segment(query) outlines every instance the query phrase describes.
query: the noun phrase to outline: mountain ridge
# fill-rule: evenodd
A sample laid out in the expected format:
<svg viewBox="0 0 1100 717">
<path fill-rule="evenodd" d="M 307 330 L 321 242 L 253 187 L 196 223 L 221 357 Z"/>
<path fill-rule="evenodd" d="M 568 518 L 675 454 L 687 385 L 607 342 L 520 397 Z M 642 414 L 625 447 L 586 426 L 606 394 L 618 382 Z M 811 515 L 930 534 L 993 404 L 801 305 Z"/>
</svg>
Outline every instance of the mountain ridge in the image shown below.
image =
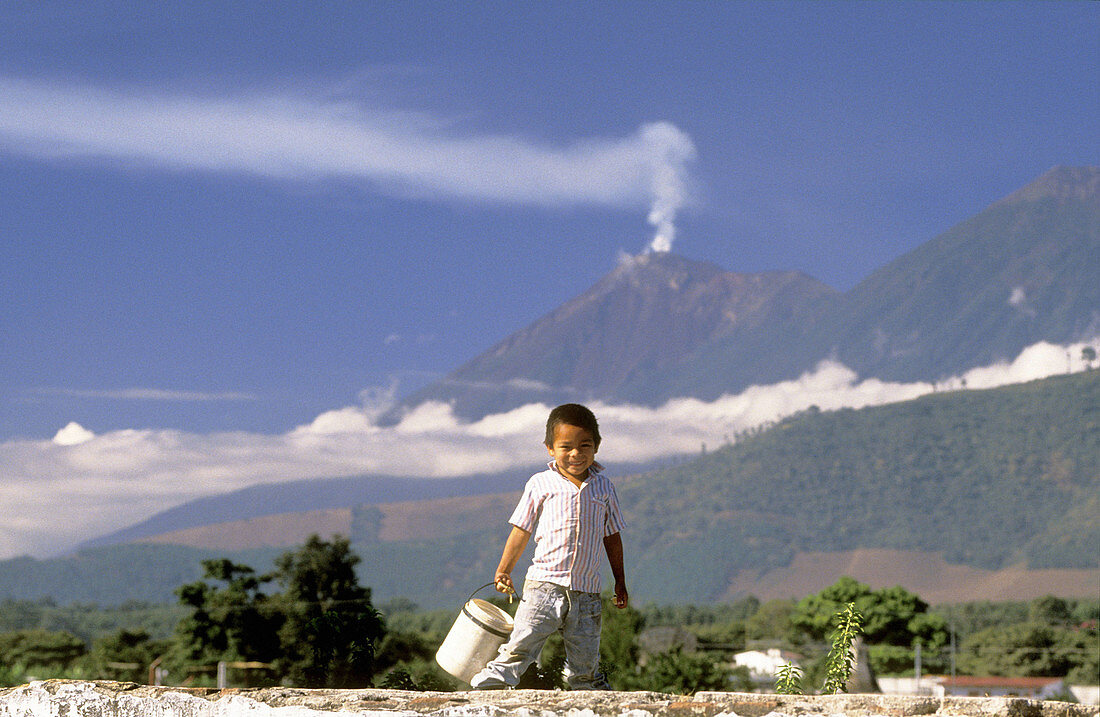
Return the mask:
<svg viewBox="0 0 1100 717">
<path fill-rule="evenodd" d="M 842 361 L 861 373 L 896 380 L 937 379 L 972 367 L 1008 359 L 1039 340 L 1063 344 L 1100 334 L 1100 284 L 1089 277 L 1100 271 L 1100 168 L 1059 168 L 1048 172 L 1017 192 L 886 265 L 844 296 L 843 319 L 823 322 L 809 339 L 819 346 L 827 346 Z"/>
<path fill-rule="evenodd" d="M 1072 166 L 1060 165 L 1052 168 L 1032 182 L 1002 199 L 996 204 L 1008 204 L 1024 201 L 1033 201 L 1045 199 L 1053 199 L 1060 201 L 1075 199 L 1086 200 L 1100 195 L 1100 168 L 1087 166 Z"/>
</svg>

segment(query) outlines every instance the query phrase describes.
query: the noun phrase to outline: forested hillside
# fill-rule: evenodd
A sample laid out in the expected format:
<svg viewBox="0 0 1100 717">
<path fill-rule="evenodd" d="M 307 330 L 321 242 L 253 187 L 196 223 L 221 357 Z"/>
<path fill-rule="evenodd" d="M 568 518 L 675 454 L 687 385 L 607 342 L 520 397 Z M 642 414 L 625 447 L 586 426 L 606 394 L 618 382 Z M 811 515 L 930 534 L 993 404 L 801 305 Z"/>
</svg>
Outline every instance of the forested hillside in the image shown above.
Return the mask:
<svg viewBox="0 0 1100 717">
<path fill-rule="evenodd" d="M 941 552 L 949 562 L 993 569 L 1024 561 L 1030 567 L 1097 568 L 1100 518 L 1096 498 L 1100 484 L 1100 371 L 993 390 L 952 392 L 883 407 L 822 413 L 811 410 L 683 466 L 640 477 L 619 490 L 635 527 L 632 537 L 641 555 L 636 572 L 645 584 L 687 585 L 696 599 L 717 595 L 732 576 L 741 569 L 765 570 L 785 565 L 797 551 L 840 551 L 873 547 Z"/>
</svg>

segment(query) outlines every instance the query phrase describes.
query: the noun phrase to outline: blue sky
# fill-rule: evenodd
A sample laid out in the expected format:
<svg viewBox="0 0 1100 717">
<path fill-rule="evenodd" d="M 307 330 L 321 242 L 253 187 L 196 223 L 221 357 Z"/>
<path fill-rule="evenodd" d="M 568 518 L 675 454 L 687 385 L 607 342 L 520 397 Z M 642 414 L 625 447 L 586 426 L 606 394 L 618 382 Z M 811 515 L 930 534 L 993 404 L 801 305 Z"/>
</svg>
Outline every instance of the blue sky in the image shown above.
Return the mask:
<svg viewBox="0 0 1100 717">
<path fill-rule="evenodd" d="M 1055 166 L 1100 163 L 1100 7 L 1095 3 L 416 2 L 220 3 L 11 2 L 0 7 L 0 202 L 0 442 L 20 457 L 73 421 L 88 437 L 164 430 L 186 436 L 283 436 L 322 417 L 429 383 L 589 287 L 627 254 L 641 253 L 660 233 L 676 252 L 738 272 L 799 269 L 841 290 Z M 6 463 L 6 476 L 19 475 L 21 458 Z"/>
<path fill-rule="evenodd" d="M 233 136 L 254 132 L 240 152 L 263 154 L 266 107 L 298 103 L 302 112 L 409 130 L 407 139 L 453 143 L 498 138 L 551 155 L 585 151 L 585 144 L 626 142 L 649 123 L 670 123 L 695 147 L 685 166 L 685 206 L 677 215 L 674 251 L 737 271 L 799 269 L 841 289 L 1057 164 L 1095 164 L 1100 154 L 1100 8 L 1091 3 L 536 3 L 517 11 L 514 3 L 257 3 L 226 11 L 223 3 L 147 3 L 5 3 L 0 15 L 6 38 L 0 49 L 0 117 L 22 107 L 12 87 L 46 96 L 31 129 L 0 127 L 0 219 L 5 348 L 0 363 L 0 436 L 47 436 L 72 419 L 99 430 L 127 427 L 282 430 L 394 379 L 402 392 L 435 378 L 582 291 L 614 266 L 618 253 L 644 251 L 654 231 L 646 221 L 649 198 L 625 187 L 557 196 L 537 181 L 462 194 L 453 187 L 375 173 L 349 175 L 313 166 L 278 171 L 190 158 L 191 147 L 165 147 L 163 156 L 148 156 L 158 128 L 127 146 L 64 151 L 45 125 L 75 121 L 88 135 L 116 133 L 111 117 L 95 128 L 77 101 L 85 94 L 157 113 L 195 105 L 183 122 L 216 124 L 218 103 L 239 113 Z M 508 184 L 501 167 L 524 163 L 504 148 L 482 166 L 457 167 L 455 183 Z M 163 399 L 124 398 L 131 389 L 168 392 Z M 587 168 L 571 167 L 562 181 L 582 183 Z"/>
</svg>

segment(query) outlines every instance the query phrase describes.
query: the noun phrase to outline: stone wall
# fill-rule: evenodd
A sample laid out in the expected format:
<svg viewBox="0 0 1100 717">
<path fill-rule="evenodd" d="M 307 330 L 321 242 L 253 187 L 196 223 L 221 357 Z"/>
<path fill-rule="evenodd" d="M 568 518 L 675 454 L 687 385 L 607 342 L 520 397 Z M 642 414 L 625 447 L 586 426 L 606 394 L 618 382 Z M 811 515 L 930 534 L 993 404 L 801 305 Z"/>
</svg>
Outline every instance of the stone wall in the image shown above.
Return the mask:
<svg viewBox="0 0 1100 717">
<path fill-rule="evenodd" d="M 340 717 L 347 714 L 380 717 L 775 717 L 806 715 L 837 717 L 887 717 L 917 715 L 996 717 L 1097 717 L 1099 707 L 1015 698 L 913 697 L 874 695 L 791 696 L 704 692 L 689 697 L 647 692 L 570 692 L 523 690 L 492 692 L 427 693 L 386 690 L 311 690 L 290 688 L 226 689 L 151 687 L 130 683 L 48 680 L 0 690 L 0 717 L 259 717 Z"/>
</svg>

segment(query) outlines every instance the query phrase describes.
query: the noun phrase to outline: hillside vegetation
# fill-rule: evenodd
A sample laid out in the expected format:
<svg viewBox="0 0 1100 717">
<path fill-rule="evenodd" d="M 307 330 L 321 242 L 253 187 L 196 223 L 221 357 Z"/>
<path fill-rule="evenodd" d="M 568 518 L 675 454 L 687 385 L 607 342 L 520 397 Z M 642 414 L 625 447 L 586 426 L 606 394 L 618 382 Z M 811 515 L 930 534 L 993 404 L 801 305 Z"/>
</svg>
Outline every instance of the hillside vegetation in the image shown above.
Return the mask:
<svg viewBox="0 0 1100 717">
<path fill-rule="evenodd" d="M 1100 480 L 1100 371 L 994 390 L 953 392 L 882 407 L 821 413 L 811 410 L 685 465 L 641 477 L 621 487 L 620 493 L 632 519 L 634 545 L 641 550 L 634 579 L 686 586 L 695 599 L 717 596 L 731 576 L 741 569 L 765 570 L 784 565 L 799 551 L 842 551 L 860 548 L 887 548 L 941 552 L 949 562 L 994 569 L 1022 562 L 1033 568 L 1097 568 L 1100 520 L 1096 502 Z"/>
</svg>

